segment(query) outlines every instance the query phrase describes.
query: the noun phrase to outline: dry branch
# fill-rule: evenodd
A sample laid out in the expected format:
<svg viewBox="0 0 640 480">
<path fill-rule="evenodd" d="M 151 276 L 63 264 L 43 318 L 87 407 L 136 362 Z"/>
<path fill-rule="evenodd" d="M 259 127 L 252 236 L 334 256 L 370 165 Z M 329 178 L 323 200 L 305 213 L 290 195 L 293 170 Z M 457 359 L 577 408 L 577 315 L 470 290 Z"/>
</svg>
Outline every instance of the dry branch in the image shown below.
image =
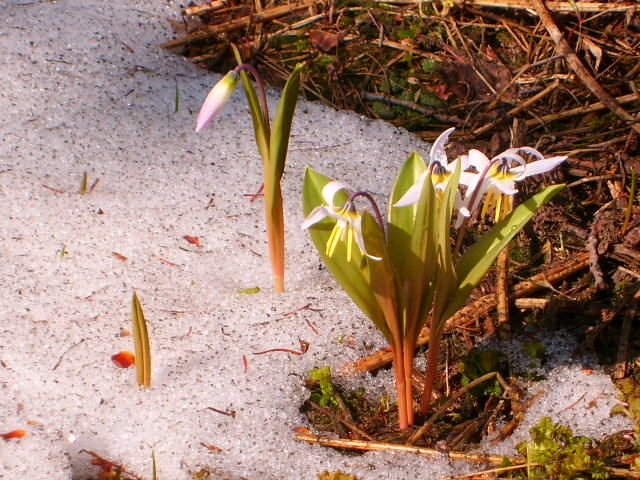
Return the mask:
<svg viewBox="0 0 640 480">
<path fill-rule="evenodd" d="M 611 2 L 589 2 L 547 1 L 545 3 L 548 9 L 555 12 L 568 13 L 575 13 L 576 10 L 582 13 L 622 12 L 629 10 L 636 10 L 640 8 L 637 3 L 631 2 L 609 3 Z M 522 9 L 531 10 L 532 6 L 530 0 L 454 0 L 454 5 L 472 5 L 476 7 L 491 7 L 513 9 Z M 378 3 L 408 5 L 416 5 L 420 3 L 434 3 L 433 1 L 417 0 L 374 0 Z"/>
<path fill-rule="evenodd" d="M 600 101 L 592 104 L 563 111 L 538 117 L 538 118 L 526 120 L 527 127 L 539 126 L 538 125 L 560 120 L 574 116 L 581 115 L 598 111 L 608 108 L 606 104 Z M 635 102 L 640 102 L 640 97 L 634 93 L 614 98 L 616 99 L 614 100 L 621 105 Z"/>
<path fill-rule="evenodd" d="M 166 42 L 160 46 L 167 49 L 179 47 L 197 41 L 205 40 L 226 33 L 242 29 L 247 27 L 252 24 L 262 23 L 282 17 L 295 12 L 309 8 L 318 3 L 318 0 L 304 0 L 300 2 L 273 7 L 254 14 L 234 19 L 219 25 L 206 25 L 196 32 L 188 34 L 180 38 Z"/>
<path fill-rule="evenodd" d="M 636 119 L 631 115 L 610 95 L 605 90 L 584 65 L 569 44 L 553 19 L 543 0 L 530 0 L 545 27 L 556 44 L 559 53 L 564 55 L 570 67 L 576 73 L 578 77 L 593 94 L 596 95 L 601 102 L 621 119 L 630 123 L 633 129 L 640 134 L 640 124 L 636 123 Z"/>
<path fill-rule="evenodd" d="M 482 463 L 490 463 L 498 465 L 502 464 L 506 457 L 499 455 L 466 453 L 460 452 L 448 452 L 436 449 L 406 445 L 381 442 L 355 440 L 331 437 L 307 433 L 295 433 L 295 439 L 298 440 L 330 447 L 364 451 L 399 451 L 413 453 L 426 456 L 447 456 L 453 460 L 459 460 Z M 519 464 L 524 463 L 524 459 L 518 458 L 508 458 L 514 464 Z"/>
</svg>

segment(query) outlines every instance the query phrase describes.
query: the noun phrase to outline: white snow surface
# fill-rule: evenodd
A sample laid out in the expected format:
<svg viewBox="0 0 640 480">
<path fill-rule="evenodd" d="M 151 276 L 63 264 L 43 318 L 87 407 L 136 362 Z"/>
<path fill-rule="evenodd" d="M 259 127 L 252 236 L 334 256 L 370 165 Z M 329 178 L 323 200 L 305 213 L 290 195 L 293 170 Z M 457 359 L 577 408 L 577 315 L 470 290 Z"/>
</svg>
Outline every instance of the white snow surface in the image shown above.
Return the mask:
<svg viewBox="0 0 640 480">
<path fill-rule="evenodd" d="M 23 427 L 30 433 L 22 439 L 0 441 L 0 478 L 83 479 L 97 472 L 81 449 L 90 449 L 150 479 L 152 450 L 157 454 L 160 479 L 191 479 L 191 473 L 205 466 L 230 479 L 314 479 L 319 471 L 342 469 L 364 480 L 424 478 L 433 479 L 478 468 L 464 463 L 407 454 L 373 453 L 355 456 L 294 440 L 293 428 L 307 425 L 299 409 L 306 396 L 303 380 L 310 369 L 328 364 L 338 373 L 346 364 L 385 345 L 383 339 L 324 270 L 301 225 L 300 188 L 305 165 L 385 197 L 400 165 L 414 148 L 426 156 L 429 147 L 408 133 L 387 124 L 303 101 L 298 105 L 284 182 L 287 225 L 287 293 L 273 294 L 261 201 L 245 196 L 261 188 L 261 168 L 243 92 L 237 92 L 220 117 L 202 133 L 195 134 L 195 116 L 203 99 L 220 76 L 203 71 L 158 47 L 173 35 L 166 17 L 179 18 L 179 5 L 163 0 L 66 0 L 54 1 L 0 0 L 0 129 L 0 243 L 0 433 Z M 583 433 L 599 436 L 631 426 L 626 419 L 608 417 L 616 394 L 606 374 L 584 372 L 581 365 L 567 356 L 547 374 L 546 395 L 511 439 L 490 449 L 508 454 L 542 415 L 551 415 Z M 137 290 L 150 325 L 153 356 L 153 386 L 147 389 L 138 387 L 134 369 L 117 369 L 109 357 L 120 350 L 133 350 L 132 337 L 120 335 L 121 329 L 131 329 L 131 296 Z M 383 371 L 377 378 L 361 375 L 355 380 L 370 390 L 393 393 L 392 374 Z M 255 353 L 274 348 L 299 349 L 299 340 L 311 342 L 307 354 Z M 83 171 L 98 184 L 90 194 L 78 194 Z M 201 247 L 187 243 L 184 235 L 200 237 Z M 237 412 L 235 419 L 207 407 Z M 260 293 L 243 294 L 239 291 L 258 286 Z M 176 88 L 180 95 L 180 109 L 174 112 Z M 208 450 L 202 443 L 218 446 L 222 452 Z M 273 108 L 279 94 L 269 92 Z"/>
</svg>

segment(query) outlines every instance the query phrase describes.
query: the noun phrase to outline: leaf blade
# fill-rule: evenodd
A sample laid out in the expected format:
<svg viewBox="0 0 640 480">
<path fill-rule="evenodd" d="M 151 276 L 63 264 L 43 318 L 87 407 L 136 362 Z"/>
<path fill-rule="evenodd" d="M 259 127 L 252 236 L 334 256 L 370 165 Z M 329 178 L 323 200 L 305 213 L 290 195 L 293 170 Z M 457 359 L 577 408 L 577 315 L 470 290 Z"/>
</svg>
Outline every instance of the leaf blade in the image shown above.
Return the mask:
<svg viewBox="0 0 640 480">
<path fill-rule="evenodd" d="M 147 325 L 142 306 L 134 289 L 132 304 L 133 332 L 136 360 L 137 380 L 140 386 L 151 387 L 151 355 L 150 344 Z"/>
</svg>

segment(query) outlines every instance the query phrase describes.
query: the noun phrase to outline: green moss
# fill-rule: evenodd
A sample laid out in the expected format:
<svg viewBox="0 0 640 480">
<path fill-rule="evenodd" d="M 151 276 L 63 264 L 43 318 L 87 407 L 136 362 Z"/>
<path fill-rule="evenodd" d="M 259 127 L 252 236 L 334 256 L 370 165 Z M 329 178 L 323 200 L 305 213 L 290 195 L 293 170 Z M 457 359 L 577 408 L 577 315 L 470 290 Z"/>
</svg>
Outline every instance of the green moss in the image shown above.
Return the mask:
<svg viewBox="0 0 640 480">
<path fill-rule="evenodd" d="M 621 407 L 616 407 L 612 413 L 624 413 L 629 415 L 636 423 L 636 430 L 640 432 L 640 383 L 631 376 L 616 382 L 616 386 L 623 395 L 623 400 L 629 405 L 625 408 Z"/>
<path fill-rule="evenodd" d="M 473 347 L 462 359 L 459 365 L 459 368 L 462 374 L 462 384 L 466 385 L 488 373 L 495 372 L 505 373 L 505 369 L 504 365 L 505 355 L 498 350 L 489 350 L 483 351 Z M 495 377 L 493 380 L 485 382 L 471 390 L 471 393 L 478 397 L 495 396 L 500 396 L 503 392 L 503 388 Z"/>
<path fill-rule="evenodd" d="M 323 407 L 334 407 L 338 405 L 338 401 L 335 395 L 335 391 L 331 376 L 331 370 L 329 366 L 319 368 L 309 371 L 310 378 L 318 382 L 319 386 L 319 391 L 314 391 L 311 396 L 311 400 L 315 403 Z"/>
<path fill-rule="evenodd" d="M 594 454 L 593 443 L 591 439 L 581 436 L 574 436 L 570 428 L 553 423 L 549 417 L 543 417 L 537 426 L 531 429 L 531 441 L 523 442 L 517 446 L 518 451 L 525 456 L 529 464 L 537 464 L 537 466 L 530 466 L 527 470 L 527 478 L 541 478 L 553 480 L 607 479 L 609 475 L 602 460 Z"/>
</svg>

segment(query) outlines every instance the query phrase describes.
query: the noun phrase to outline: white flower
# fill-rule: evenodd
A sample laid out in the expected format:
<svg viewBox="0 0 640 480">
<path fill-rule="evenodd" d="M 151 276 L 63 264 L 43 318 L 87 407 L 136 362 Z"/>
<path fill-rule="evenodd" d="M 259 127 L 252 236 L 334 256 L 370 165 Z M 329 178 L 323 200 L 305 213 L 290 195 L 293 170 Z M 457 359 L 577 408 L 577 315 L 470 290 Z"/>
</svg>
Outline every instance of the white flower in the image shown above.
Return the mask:
<svg viewBox="0 0 640 480">
<path fill-rule="evenodd" d="M 239 80 L 239 75 L 234 69 L 225 75 L 212 89 L 205 100 L 198 115 L 197 120 L 196 132 L 199 132 L 207 126 L 220 112 L 235 90 Z"/>
<path fill-rule="evenodd" d="M 468 161 L 466 156 L 456 158 L 453 162 L 449 162 L 444 148 L 450 135 L 454 132 L 455 128 L 450 128 L 442 133 L 436 140 L 431 147 L 429 165 L 426 171 L 421 174 L 417 180 L 394 205 L 396 207 L 402 207 L 415 204 L 419 201 L 426 178 L 430 176 L 432 182 L 434 186 L 435 191 L 439 198 L 442 198 L 449 180 L 457 168 L 457 163 L 462 161 L 459 183 L 464 185 L 468 185 L 473 182 L 477 174 L 463 171 L 468 168 Z M 469 212 L 463 204 L 460 193 L 456 191 L 455 202 L 455 207 L 463 216 L 469 216 Z"/>
<path fill-rule="evenodd" d="M 496 219 L 503 218 L 501 212 L 507 213 L 511 211 L 513 203 L 513 197 L 518 191 L 515 185 L 515 181 L 520 181 L 527 177 L 543 173 L 554 168 L 567 159 L 566 155 L 546 158 L 537 150 L 531 147 L 521 147 L 508 149 L 490 160 L 481 152 L 474 149 L 470 150 L 467 159 L 468 164 L 476 168 L 479 173 L 468 186 L 463 205 L 471 212 L 477 208 L 485 192 L 487 197 L 484 203 L 481 215 L 484 216 L 490 206 L 494 207 Z M 522 152 L 533 156 L 538 159 L 528 164 L 519 153 Z"/>
<path fill-rule="evenodd" d="M 334 197 L 341 190 L 352 190 L 346 183 L 338 181 L 331 181 L 324 186 L 322 190 L 322 197 L 328 205 L 322 205 L 313 209 L 302 224 L 302 229 L 308 229 L 313 225 L 328 217 L 336 219 L 336 224 L 331 233 L 327 242 L 325 252 L 328 257 L 332 257 L 339 242 L 341 241 L 346 242 L 347 250 L 347 261 L 351 262 L 354 239 L 361 252 L 374 260 L 380 260 L 380 257 L 371 256 L 366 252 L 362 230 L 362 216 L 356 209 L 353 203 L 349 201 L 342 206 L 336 206 L 334 203 Z"/>
</svg>

